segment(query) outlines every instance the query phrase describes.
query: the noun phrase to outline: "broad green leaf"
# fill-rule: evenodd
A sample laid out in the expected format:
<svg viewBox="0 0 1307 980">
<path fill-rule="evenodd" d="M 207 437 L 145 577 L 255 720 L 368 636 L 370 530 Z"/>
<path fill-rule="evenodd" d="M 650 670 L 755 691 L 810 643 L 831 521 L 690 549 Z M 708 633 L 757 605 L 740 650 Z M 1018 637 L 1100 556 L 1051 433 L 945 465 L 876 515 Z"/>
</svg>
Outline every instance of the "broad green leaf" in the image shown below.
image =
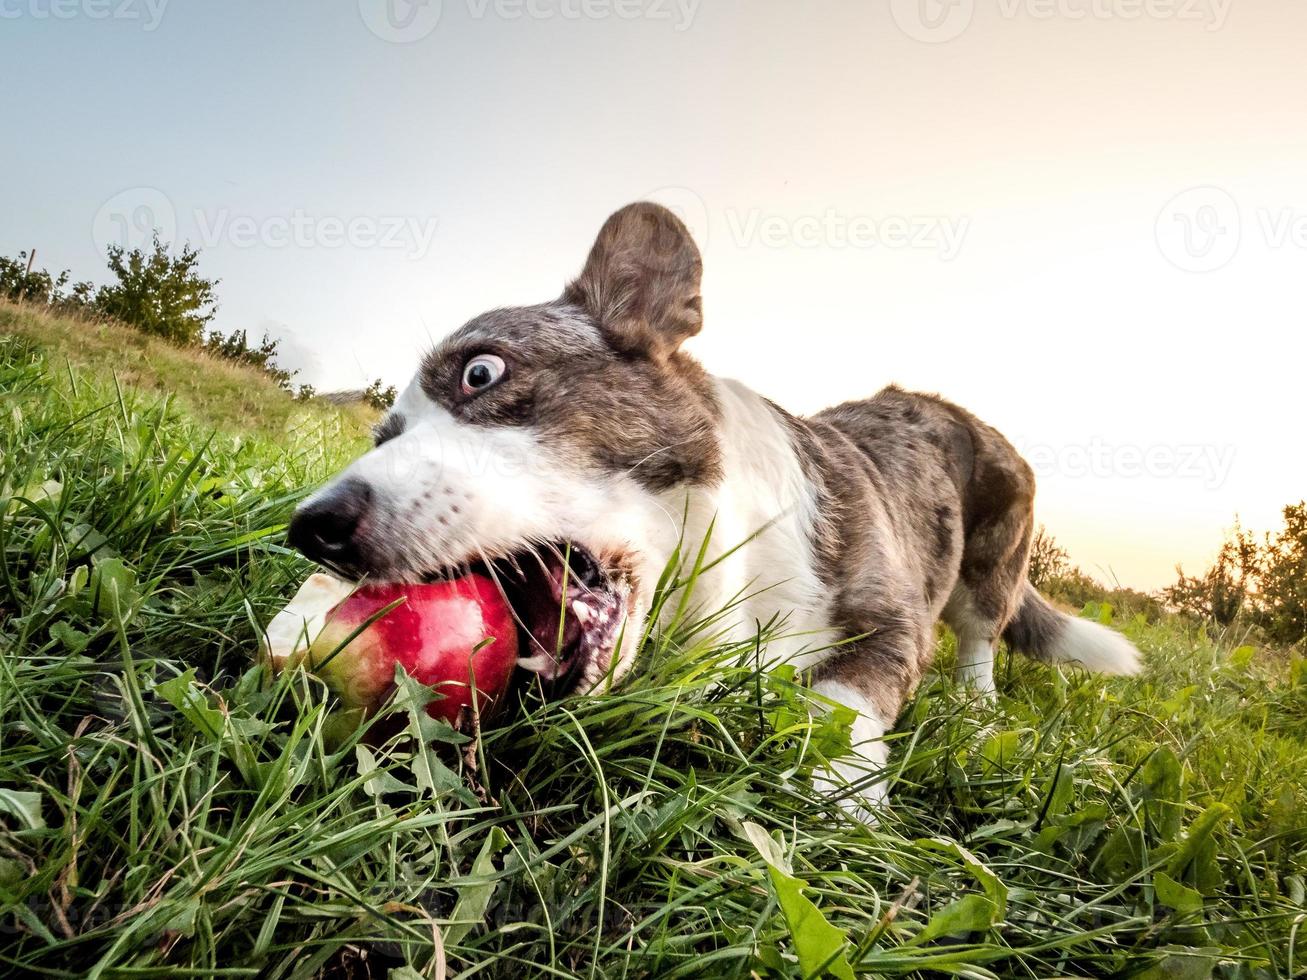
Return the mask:
<svg viewBox="0 0 1307 980">
<path fill-rule="evenodd" d="M 416 746 L 409 767 L 418 788 L 436 798 L 450 793 L 464 798 L 470 794 L 460 776 L 446 765 L 429 745 L 423 743 Z"/>
<path fill-rule="evenodd" d="M 68 581 L 67 592 L 69 596 L 75 596 L 88 584 L 90 572 L 87 565 L 82 564 L 77 566 L 70 576 Z"/>
<path fill-rule="evenodd" d="M 1174 752 L 1164 744 L 1152 752 L 1139 773 L 1138 792 L 1139 796 L 1160 840 L 1169 841 L 1176 837 L 1181 827 L 1183 802 L 1181 763 Z"/>
<path fill-rule="evenodd" d="M 1173 879 L 1164 872 L 1160 871 L 1154 875 L 1154 885 L 1156 896 L 1158 901 L 1182 914 L 1187 914 L 1201 911 L 1203 907 L 1203 897 L 1201 893 Z"/>
<path fill-rule="evenodd" d="M 1203 851 L 1203 846 L 1208 840 L 1218 825 L 1231 815 L 1230 808 L 1222 803 L 1215 803 L 1202 813 L 1192 824 L 1188 833 L 1168 862 L 1164 870 L 1168 875 L 1177 880 L 1181 879 L 1187 869 Z"/>
<path fill-rule="evenodd" d="M 1074 797 L 1074 780 L 1071 767 L 1059 762 L 1058 767 L 1050 781 L 1044 797 L 1046 802 L 1043 813 L 1044 819 L 1048 820 L 1058 817 L 1068 809 Z"/>
<path fill-rule="evenodd" d="M 6 813 L 14 817 L 23 825 L 23 829 L 40 829 L 46 826 L 42 813 L 43 799 L 41 793 L 0 788 L 0 813 Z"/>
<path fill-rule="evenodd" d="M 1285 883 L 1290 900 L 1295 904 L 1300 906 L 1307 902 L 1307 882 L 1302 875 L 1294 875 L 1286 876 Z"/>
<path fill-rule="evenodd" d="M 56 508 L 64 487 L 60 481 L 51 479 L 41 482 L 34 482 L 16 491 L 6 502 L 8 512 L 15 511 L 23 505 L 19 498 L 52 512 Z"/>
<path fill-rule="evenodd" d="M 181 905 L 169 918 L 162 927 L 166 930 L 179 933 L 186 936 L 194 936 L 196 926 L 196 918 L 200 908 L 201 899 L 196 895 L 182 901 Z"/>
<path fill-rule="evenodd" d="M 1139 872 L 1143 859 L 1143 833 L 1135 826 L 1118 826 L 1107 838 L 1097 852 L 1092 866 L 1095 873 L 1112 882 L 1125 882 Z"/>
<path fill-rule="evenodd" d="M 1004 731 L 991 736 L 981 748 L 982 772 L 989 774 L 1008 771 L 1011 767 L 1011 761 L 1016 755 L 1019 748 L 1020 736 L 1017 731 Z"/>
<path fill-rule="evenodd" d="M 1132 980 L 1209 980 L 1220 957 L 1220 950 L 1213 948 L 1194 948 L 1172 947 L 1164 950 L 1168 955 L 1160 961 L 1141 973 L 1135 974 Z"/>
<path fill-rule="evenodd" d="M 853 973 L 844 952 L 847 942 L 847 934 L 829 922 L 815 904 L 803 894 L 804 883 L 800 880 L 782 873 L 779 869 L 769 866 L 769 876 L 788 926 L 801 969 L 806 977 L 817 976 L 827 972 L 844 980 L 853 980 Z"/>
<path fill-rule="evenodd" d="M 25 880 L 28 876 L 27 870 L 21 862 L 7 857 L 0 857 L 0 889 L 10 888 Z"/>
<path fill-rule="evenodd" d="M 1246 670 L 1251 664 L 1256 654 L 1256 648 L 1250 645 L 1242 645 L 1233 650 L 1229 657 L 1229 665 L 1238 670 Z"/>
<path fill-rule="evenodd" d="M 1167 715 L 1172 716 L 1177 715 L 1190 704 L 1193 697 L 1199 690 L 1198 685 L 1189 685 L 1176 691 L 1168 698 L 1159 702 L 1159 709 Z"/>
<path fill-rule="evenodd" d="M 165 699 L 189 722 L 215 742 L 220 741 L 226 725 L 223 713 L 210 705 L 203 693 L 195 684 L 196 668 L 190 668 L 182 674 L 154 686 L 154 692 Z"/>
<path fill-rule="evenodd" d="M 106 536 L 88 524 L 80 523 L 73 526 L 66 535 L 69 545 L 75 547 L 78 555 L 92 555 L 105 559 L 116 557 Z"/>
<path fill-rule="evenodd" d="M 783 975 L 788 972 L 786 962 L 779 950 L 770 946 L 763 946 L 756 951 L 756 962 L 765 969 L 777 974 Z"/>
<path fill-rule="evenodd" d="M 236 721 L 211 704 L 206 694 L 195 682 L 195 668 L 190 668 L 182 674 L 153 687 L 152 691 L 166 700 L 192 725 L 214 743 L 219 745 L 224 753 L 235 765 L 248 785 L 259 786 L 263 781 L 255 753 L 248 740 L 252 737 L 258 738 L 269 730 L 266 722 L 247 718 Z"/>
<path fill-rule="evenodd" d="M 915 840 L 914 845 L 923 849 L 943 852 L 955 856 L 972 875 L 982 887 L 995 915 L 994 921 L 1000 921 L 1006 914 L 1008 891 L 1003 882 L 972 852 L 956 842 L 942 838 L 928 838 Z"/>
<path fill-rule="evenodd" d="M 50 628 L 50 637 L 58 642 L 68 651 L 72 653 L 80 653 L 87 647 L 90 638 L 88 634 L 71 626 L 66 621 L 56 621 Z"/>
<path fill-rule="evenodd" d="M 934 914 L 925 928 L 909 941 L 912 945 L 919 944 L 941 936 L 963 936 L 970 933 L 986 931 L 998 921 L 998 912 L 992 901 L 986 896 L 971 894 L 963 897 L 947 905 Z"/>
<path fill-rule="evenodd" d="M 782 872 L 787 874 L 791 873 L 789 864 L 779 843 L 760 825 L 751 821 L 744 821 L 741 826 L 746 837 L 768 865 L 779 868 Z"/>
<path fill-rule="evenodd" d="M 366 778 L 362 788 L 368 795 L 374 798 L 386 793 L 397 792 L 413 792 L 413 788 L 396 778 L 389 772 L 378 765 L 375 756 L 369 748 L 362 744 L 355 744 L 354 749 L 359 773 Z"/>
<path fill-rule="evenodd" d="M 456 944 L 476 925 L 483 922 L 497 883 L 497 881 L 470 881 L 458 887 L 458 898 L 449 923 L 443 931 L 446 942 Z M 508 846 L 510 841 L 505 832 L 498 825 L 491 829 L 472 865 L 469 877 L 473 879 L 487 877 L 495 873 L 494 857 Z"/>
<path fill-rule="evenodd" d="M 90 578 L 89 588 L 92 614 L 97 616 L 103 621 L 121 621 L 125 623 L 131 620 L 135 607 L 140 600 L 135 572 L 119 557 L 95 561 Z"/>
<path fill-rule="evenodd" d="M 746 835 L 767 864 L 769 878 L 788 928 L 803 977 L 821 976 L 828 973 L 843 980 L 853 980 L 854 975 L 844 951 L 848 942 L 846 933 L 829 922 L 817 906 L 803 894 L 805 883 L 790 874 L 779 845 L 760 825 L 747 821 L 742 824 Z"/>
<path fill-rule="evenodd" d="M 336 751 L 353 737 L 365 721 L 365 711 L 361 708 L 339 708 L 330 712 L 323 721 L 323 735 L 324 743 L 332 752 Z"/>
</svg>

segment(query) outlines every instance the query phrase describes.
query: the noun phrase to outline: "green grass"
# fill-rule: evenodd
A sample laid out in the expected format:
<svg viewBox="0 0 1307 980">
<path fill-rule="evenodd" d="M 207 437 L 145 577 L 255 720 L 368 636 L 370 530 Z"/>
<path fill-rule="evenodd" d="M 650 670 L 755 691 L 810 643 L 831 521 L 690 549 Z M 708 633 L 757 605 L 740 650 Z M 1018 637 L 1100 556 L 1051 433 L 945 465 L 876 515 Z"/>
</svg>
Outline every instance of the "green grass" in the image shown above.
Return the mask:
<svg viewBox="0 0 1307 980">
<path fill-rule="evenodd" d="M 167 396 L 199 424 L 240 436 L 255 435 L 276 441 L 290 428 L 300 428 L 307 422 L 338 424 L 341 437 L 349 440 L 353 452 L 367 446 L 369 430 L 377 414 L 362 403 L 340 408 L 318 401 L 296 402 L 270 382 L 268 376 L 249 367 L 209 355 L 198 349 L 179 347 L 116 322 L 54 315 L 39 307 L 27 306 L 0 299 L 0 334 L 30 338 L 55 355 L 56 368 L 67 366 L 100 378 L 113 377 L 123 386 Z"/>
<path fill-rule="evenodd" d="M 0 975 L 79 977 L 261 976 L 718 977 L 833 975 L 1012 977 L 1286 977 L 1307 975 L 1303 930 L 1307 837 L 1307 669 L 1281 652 L 1229 647 L 1183 621 L 1116 621 L 1144 649 L 1149 669 L 1136 681 L 1110 681 L 1003 658 L 998 704 L 984 707 L 938 676 L 923 685 L 893 738 L 893 809 L 875 830 L 848 821 L 810 786 L 813 767 L 847 750 L 846 718 L 825 713 L 789 672 L 758 673 L 755 646 L 717 643 L 712 622 L 685 622 L 649 643 L 642 668 L 618 692 L 543 704 L 533 695 L 474 743 L 418 711 L 423 692 L 405 685 L 390 713 L 405 730 L 389 739 L 334 738 L 316 684 L 301 674 L 270 682 L 253 665 L 257 631 L 310 569 L 283 546 L 283 525 L 296 499 L 355 450 L 357 423 L 287 405 L 242 433 L 232 408 L 157 395 L 167 381 L 119 384 L 97 363 L 68 366 L 63 342 L 29 325 L 22 338 L 0 338 L 0 964 Z M 951 641 L 941 637 L 939 666 L 946 677 Z"/>
</svg>

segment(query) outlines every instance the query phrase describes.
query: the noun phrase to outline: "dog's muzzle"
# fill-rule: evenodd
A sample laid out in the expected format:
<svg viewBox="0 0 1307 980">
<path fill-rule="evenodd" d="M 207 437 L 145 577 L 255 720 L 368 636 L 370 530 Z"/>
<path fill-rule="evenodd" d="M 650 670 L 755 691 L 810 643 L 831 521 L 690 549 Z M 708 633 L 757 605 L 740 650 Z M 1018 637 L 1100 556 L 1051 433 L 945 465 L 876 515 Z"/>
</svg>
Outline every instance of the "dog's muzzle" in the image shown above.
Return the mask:
<svg viewBox="0 0 1307 980">
<path fill-rule="evenodd" d="M 362 480 L 348 479 L 336 484 L 298 509 L 293 516 L 288 529 L 288 543 L 307 557 L 347 577 L 355 577 L 364 561 L 363 545 L 372 511 L 372 490 Z"/>
</svg>

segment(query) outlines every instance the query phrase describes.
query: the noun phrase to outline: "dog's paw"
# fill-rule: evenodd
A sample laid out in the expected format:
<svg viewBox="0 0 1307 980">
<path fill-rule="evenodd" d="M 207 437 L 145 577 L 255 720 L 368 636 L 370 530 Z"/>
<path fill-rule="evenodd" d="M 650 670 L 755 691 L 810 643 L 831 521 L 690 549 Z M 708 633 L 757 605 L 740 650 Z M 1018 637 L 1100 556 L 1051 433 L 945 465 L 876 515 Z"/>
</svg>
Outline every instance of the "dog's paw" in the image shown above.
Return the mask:
<svg viewBox="0 0 1307 980">
<path fill-rule="evenodd" d="M 886 779 L 879 777 L 871 782 L 867 782 L 867 773 L 863 768 L 837 763 L 831 768 L 814 775 L 813 782 L 814 788 L 837 805 L 848 817 L 869 827 L 876 827 L 889 808 Z"/>
</svg>

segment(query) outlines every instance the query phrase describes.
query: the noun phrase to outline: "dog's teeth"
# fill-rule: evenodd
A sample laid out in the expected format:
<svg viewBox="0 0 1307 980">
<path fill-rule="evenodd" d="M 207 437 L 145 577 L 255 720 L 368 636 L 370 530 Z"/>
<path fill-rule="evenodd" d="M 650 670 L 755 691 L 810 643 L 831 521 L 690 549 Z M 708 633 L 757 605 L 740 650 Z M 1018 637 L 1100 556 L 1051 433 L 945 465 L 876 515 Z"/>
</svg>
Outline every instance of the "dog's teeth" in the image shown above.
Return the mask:
<svg viewBox="0 0 1307 980">
<path fill-rule="evenodd" d="M 573 600 L 571 608 L 578 621 L 583 625 L 587 624 L 594 614 L 593 610 L 581 600 Z"/>
<path fill-rule="evenodd" d="M 538 673 L 542 672 L 550 668 L 554 665 L 554 661 L 552 657 L 547 654 L 542 653 L 528 658 L 519 658 L 516 664 L 520 667 Z"/>
</svg>

